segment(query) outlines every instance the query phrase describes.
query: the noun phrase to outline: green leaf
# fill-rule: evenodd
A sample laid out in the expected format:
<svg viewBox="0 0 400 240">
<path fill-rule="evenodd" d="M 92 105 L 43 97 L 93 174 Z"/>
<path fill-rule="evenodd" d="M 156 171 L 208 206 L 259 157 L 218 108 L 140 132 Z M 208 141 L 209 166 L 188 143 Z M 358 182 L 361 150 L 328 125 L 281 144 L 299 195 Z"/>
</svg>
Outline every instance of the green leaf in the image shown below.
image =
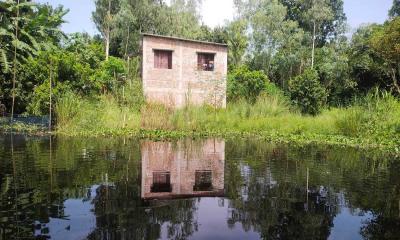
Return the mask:
<svg viewBox="0 0 400 240">
<path fill-rule="evenodd" d="M 2 49 L 0 49 L 0 63 L 2 67 L 4 72 L 6 73 L 9 72 L 10 67 L 9 64 L 6 53 L 6 51 Z"/>
</svg>

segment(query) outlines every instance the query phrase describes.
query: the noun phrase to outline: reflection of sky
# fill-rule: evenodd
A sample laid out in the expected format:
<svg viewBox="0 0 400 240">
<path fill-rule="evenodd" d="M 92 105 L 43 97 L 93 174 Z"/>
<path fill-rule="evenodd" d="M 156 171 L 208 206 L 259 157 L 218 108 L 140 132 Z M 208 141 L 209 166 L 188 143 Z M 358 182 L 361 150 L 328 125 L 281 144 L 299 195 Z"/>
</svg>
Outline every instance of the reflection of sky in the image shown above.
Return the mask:
<svg viewBox="0 0 400 240">
<path fill-rule="evenodd" d="M 190 237 L 190 239 L 260 239 L 260 234 L 250 229 L 249 231 L 245 231 L 240 223 L 236 223 L 232 229 L 228 227 L 227 219 L 229 218 L 228 200 L 224 198 L 225 203 L 221 204 L 222 198 L 201 198 L 196 204 L 197 212 L 194 214 L 197 216 L 198 230 L 193 233 Z M 351 209 L 342 205 L 339 213 L 336 216 L 333 221 L 333 226 L 331 229 L 331 233 L 328 239 L 331 240 L 343 240 L 350 239 L 352 240 L 363 239 L 360 233 L 361 228 L 366 220 L 370 219 L 373 217 L 370 212 L 364 213 L 358 210 Z M 168 222 L 162 225 L 161 230 L 161 239 L 168 239 Z"/>
<path fill-rule="evenodd" d="M 260 239 L 260 234 L 252 229 L 245 231 L 241 223 L 237 222 L 231 229 L 228 225 L 229 212 L 229 200 L 221 198 L 201 198 L 196 200 L 196 207 L 197 211 L 193 215 L 198 224 L 198 231 L 196 231 L 188 238 L 193 239 Z M 85 239 L 96 227 L 96 218 L 94 214 L 92 201 L 96 196 L 96 190 L 99 185 L 95 185 L 90 188 L 91 194 L 90 199 L 69 199 L 64 202 L 64 208 L 66 219 L 50 218 L 50 222 L 46 226 L 49 230 L 48 236 L 52 239 Z M 345 199 L 343 193 L 338 194 L 340 209 L 333 221 L 333 226 L 331 229 L 331 233 L 328 239 L 333 240 L 351 239 L 352 240 L 362 239 L 360 232 L 362 226 L 365 221 L 373 217 L 371 213 L 366 213 L 346 207 Z M 168 239 L 168 226 L 171 222 L 165 222 L 161 228 L 161 239 Z M 36 236 L 40 235 L 40 230 L 37 229 Z"/>
<path fill-rule="evenodd" d="M 236 224 L 231 230 L 228 226 L 227 222 L 229 209 L 228 208 L 228 200 L 224 199 L 225 203 L 222 204 L 223 199 L 219 198 L 201 198 L 197 203 L 196 201 L 197 213 L 194 214 L 197 215 L 198 231 L 194 232 L 190 239 L 228 239 L 233 240 L 238 239 L 260 239 L 260 233 L 255 232 L 251 229 L 246 232 L 240 223 L 236 223 Z M 161 231 L 161 239 L 168 239 L 168 233 L 166 228 L 167 223 L 162 226 Z"/>
<path fill-rule="evenodd" d="M 336 216 L 333 220 L 333 226 L 331 229 L 331 233 L 328 239 L 331 240 L 339 240 L 350 239 L 352 240 L 363 239 L 360 234 L 361 228 L 366 220 L 373 217 L 370 212 L 364 212 L 358 209 L 352 209 L 348 207 L 348 203 L 345 196 L 345 192 L 339 192 L 337 195 L 338 204 L 339 211 Z"/>
<path fill-rule="evenodd" d="M 92 201 L 96 194 L 97 185 L 91 187 L 91 198 L 83 200 L 84 199 L 69 199 L 64 202 L 64 211 L 66 219 L 50 218 L 50 222 L 45 225 L 49 228 L 49 232 L 47 235 L 54 239 L 60 240 L 65 239 L 84 239 L 95 229 L 96 225 L 96 218 L 93 212 L 94 208 Z M 40 235 L 40 229 L 35 235 Z"/>
<path fill-rule="evenodd" d="M 195 221 L 198 223 L 198 231 L 196 231 L 188 238 L 193 239 L 260 239 L 260 234 L 252 229 L 245 231 L 241 223 L 237 222 L 233 228 L 229 228 L 227 221 L 229 217 L 229 200 L 220 198 L 201 198 L 196 201 Z M 333 220 L 333 224 L 329 238 L 329 240 L 344 240 L 349 239 L 354 240 L 363 239 L 360 233 L 361 228 L 366 220 L 373 218 L 372 214 L 369 212 L 363 212 L 357 209 L 352 209 L 347 206 L 346 200 L 343 191 L 337 195 L 338 199 L 338 206 L 340 209 Z M 161 228 L 161 239 L 168 239 L 168 228 L 169 222 L 165 222 Z"/>
<path fill-rule="evenodd" d="M 355 215 L 353 210 L 346 207 L 342 207 L 341 212 L 335 217 L 333 222 L 334 226 L 331 230 L 331 234 L 328 239 L 331 240 L 339 240 L 350 239 L 352 240 L 363 239 L 360 233 L 360 228 L 366 220 L 372 218 L 372 214 L 368 212 L 364 214 L 357 214 L 358 212 L 357 210 Z"/>
</svg>

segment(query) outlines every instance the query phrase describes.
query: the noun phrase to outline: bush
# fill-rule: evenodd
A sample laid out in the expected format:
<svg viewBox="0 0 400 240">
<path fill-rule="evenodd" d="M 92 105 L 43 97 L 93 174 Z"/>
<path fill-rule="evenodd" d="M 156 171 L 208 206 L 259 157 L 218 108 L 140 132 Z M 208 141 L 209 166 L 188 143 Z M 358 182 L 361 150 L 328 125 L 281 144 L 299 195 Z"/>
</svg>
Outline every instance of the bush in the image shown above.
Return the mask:
<svg viewBox="0 0 400 240">
<path fill-rule="evenodd" d="M 49 113 L 50 100 L 49 89 L 49 81 L 47 80 L 40 85 L 34 88 L 32 95 L 30 96 L 30 100 L 28 105 L 27 106 L 27 112 L 28 114 L 40 116 L 41 115 L 48 115 Z M 55 101 L 66 92 L 69 91 L 69 87 L 67 84 L 58 82 L 59 83 L 53 83 L 52 92 L 52 103 L 54 104 Z"/>
<path fill-rule="evenodd" d="M 299 107 L 302 113 L 307 114 L 315 115 L 320 113 L 321 109 L 325 103 L 327 96 L 325 88 L 320 84 L 319 79 L 318 72 L 312 69 L 307 69 L 304 73 L 289 81 L 289 90 L 291 99 L 294 104 Z"/>
<path fill-rule="evenodd" d="M 109 57 L 109 59 L 101 62 L 100 67 L 96 71 L 96 72 L 91 78 L 92 82 L 96 83 L 98 88 L 102 90 L 104 94 L 107 91 L 114 92 L 119 86 L 123 85 L 123 84 L 126 79 L 125 72 L 125 64 L 124 60 L 114 57 Z"/>
<path fill-rule="evenodd" d="M 269 83 L 268 77 L 261 71 L 252 71 L 245 67 L 241 67 L 234 70 L 228 74 L 227 95 L 228 101 L 233 101 L 242 98 L 252 102 L 255 102 L 257 98 L 266 87 L 266 84 Z"/>
</svg>

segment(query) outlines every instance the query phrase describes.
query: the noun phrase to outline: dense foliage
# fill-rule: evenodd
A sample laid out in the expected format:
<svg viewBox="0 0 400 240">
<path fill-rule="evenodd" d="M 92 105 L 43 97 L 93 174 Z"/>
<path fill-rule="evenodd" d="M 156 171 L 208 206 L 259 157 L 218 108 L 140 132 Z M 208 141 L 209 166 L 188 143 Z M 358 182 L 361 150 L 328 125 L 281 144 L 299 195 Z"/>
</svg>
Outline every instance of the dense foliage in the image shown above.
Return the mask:
<svg viewBox="0 0 400 240">
<path fill-rule="evenodd" d="M 395 17 L 399 17 L 400 15 L 400 1 L 398 0 L 393 0 L 393 5 L 391 9 L 389 11 L 389 16 L 393 18 Z"/>
<path fill-rule="evenodd" d="M 320 83 L 318 74 L 317 70 L 309 69 L 302 74 L 296 77 L 289 82 L 289 89 L 292 100 L 294 104 L 298 106 L 302 113 L 314 115 L 319 114 L 326 100 L 326 92 L 324 88 Z"/>
<path fill-rule="evenodd" d="M 35 4 L 28 1 L 18 1 L 9 0 L 0 2 L 0 11 L 1 13 L 0 22 L 0 103 L 5 102 L 2 108 L 10 109 L 13 113 L 15 104 L 17 112 L 23 112 L 27 105 L 18 101 L 26 97 L 25 93 L 30 91 L 30 89 L 26 89 L 21 86 L 23 84 L 17 76 L 19 71 L 28 65 L 29 58 L 35 56 L 41 51 L 49 51 L 59 44 L 65 35 L 58 29 L 64 21 L 63 18 L 66 15 L 67 11 L 61 7 L 55 9 L 48 5 Z M 27 85 L 31 88 L 36 79 L 31 79 Z"/>
<path fill-rule="evenodd" d="M 242 68 L 237 68 L 230 72 L 228 77 L 227 90 L 227 95 L 228 101 L 234 101 L 243 98 L 254 103 L 257 98 L 265 89 L 267 84 L 269 84 L 269 81 L 266 75 L 261 71 L 251 71 L 246 67 L 240 67 Z"/>
</svg>

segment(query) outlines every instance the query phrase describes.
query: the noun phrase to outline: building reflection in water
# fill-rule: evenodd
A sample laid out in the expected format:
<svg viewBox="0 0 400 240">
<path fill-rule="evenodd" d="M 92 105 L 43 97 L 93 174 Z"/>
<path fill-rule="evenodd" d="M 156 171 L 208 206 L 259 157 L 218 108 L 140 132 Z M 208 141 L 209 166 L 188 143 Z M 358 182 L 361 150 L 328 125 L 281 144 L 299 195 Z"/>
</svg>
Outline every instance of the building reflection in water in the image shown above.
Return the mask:
<svg viewBox="0 0 400 240">
<path fill-rule="evenodd" d="M 194 141 L 179 141 L 178 143 L 145 141 L 141 142 L 141 154 L 142 158 L 141 165 L 142 174 L 141 185 L 141 197 L 146 200 L 159 199 L 167 199 L 197 197 L 216 197 L 224 195 L 224 173 L 225 151 L 225 142 L 222 140 L 210 139 L 203 141 L 194 143 Z"/>
</svg>

